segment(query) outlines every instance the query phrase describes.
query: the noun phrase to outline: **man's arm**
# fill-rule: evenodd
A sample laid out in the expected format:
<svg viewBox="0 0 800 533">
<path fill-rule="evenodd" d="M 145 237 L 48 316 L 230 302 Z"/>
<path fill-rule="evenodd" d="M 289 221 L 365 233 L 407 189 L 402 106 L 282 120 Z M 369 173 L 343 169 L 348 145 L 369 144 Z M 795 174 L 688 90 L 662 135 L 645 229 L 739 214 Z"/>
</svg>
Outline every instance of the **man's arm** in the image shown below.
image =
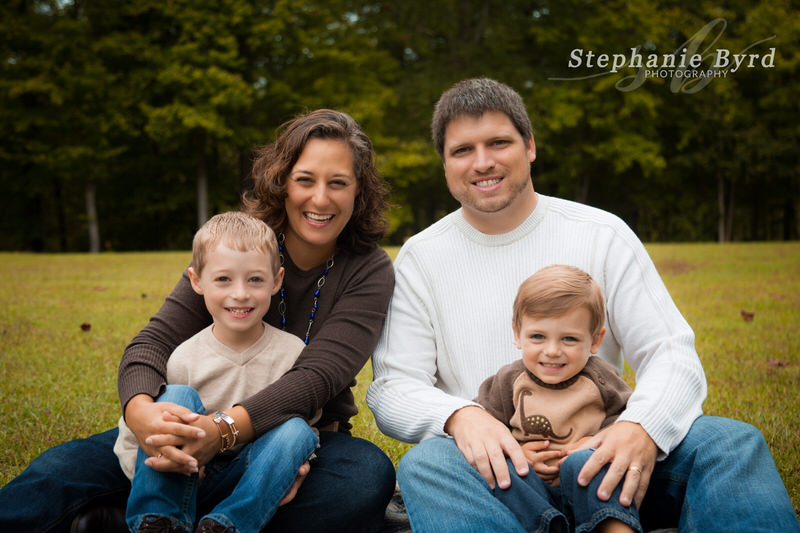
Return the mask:
<svg viewBox="0 0 800 533">
<path fill-rule="evenodd" d="M 606 297 L 608 304 L 608 327 L 619 344 L 626 360 L 636 374 L 636 387 L 619 419 L 640 424 L 657 445 L 663 457 L 679 444 L 696 418 L 702 414 L 702 404 L 706 394 L 705 376 L 694 343 L 694 333 L 674 303 L 646 250 L 630 229 L 625 226 L 615 236 L 613 252 L 608 254 L 606 270 Z"/>
<path fill-rule="evenodd" d="M 501 487 L 511 483 L 504 457 L 509 456 L 521 476 L 527 474 L 528 466 L 522 451 L 505 426 L 472 401 L 449 394 L 436 387 L 437 379 L 438 346 L 435 329 L 437 321 L 427 279 L 422 275 L 412 257 L 402 250 L 395 262 L 396 285 L 382 335 L 373 357 L 374 380 L 367 393 L 367 402 L 375 416 L 377 425 L 385 434 L 406 442 L 418 442 L 426 438 L 452 436 L 469 462 L 478 469 L 490 485 L 494 486 L 495 474 Z"/>
<path fill-rule="evenodd" d="M 636 387 L 618 421 L 599 433 L 583 447 L 597 449 L 581 470 L 578 483 L 588 484 L 604 465 L 610 463 L 609 471 L 598 489 L 598 497 L 605 501 L 624 475 L 625 479 L 620 500 L 624 506 L 643 499 L 657 456 L 663 457 L 683 439 L 693 422 L 702 412 L 701 407 L 706 391 L 705 377 L 694 344 L 694 335 L 690 327 L 677 309 L 644 247 L 629 228 L 620 222 L 610 242 L 603 270 L 608 316 L 607 326 L 636 375 Z"/>
<path fill-rule="evenodd" d="M 447 436 L 443 426 L 455 411 L 469 405 L 478 405 L 471 401 L 448 394 L 437 387 L 437 346 L 435 330 L 437 320 L 427 285 L 428 281 L 419 271 L 413 259 L 402 249 L 395 262 L 395 287 L 380 339 L 373 355 L 373 368 L 374 380 L 367 392 L 367 402 L 375 416 L 378 427 L 386 434 L 401 441 L 414 443 L 435 436 Z"/>
</svg>

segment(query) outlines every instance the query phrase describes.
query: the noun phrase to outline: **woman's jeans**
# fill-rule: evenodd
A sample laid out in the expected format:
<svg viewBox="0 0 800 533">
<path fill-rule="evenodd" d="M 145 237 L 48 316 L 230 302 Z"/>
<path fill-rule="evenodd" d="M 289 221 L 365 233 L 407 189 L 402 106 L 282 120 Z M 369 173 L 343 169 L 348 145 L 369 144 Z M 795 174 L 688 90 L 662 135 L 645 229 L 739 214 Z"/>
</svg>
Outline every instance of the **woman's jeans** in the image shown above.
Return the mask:
<svg viewBox="0 0 800 533">
<path fill-rule="evenodd" d="M 586 461 L 592 455 L 592 450 L 583 450 L 568 456 L 561 466 L 559 474 L 560 487 L 552 487 L 543 481 L 533 472 L 522 478 L 515 474 L 512 462 L 508 461 L 509 469 L 512 473 L 512 486 L 516 483 L 516 490 L 493 489 L 495 497 L 511 510 L 517 520 L 526 532 L 547 533 L 591 532 L 604 520 L 612 518 L 622 521 L 636 531 L 642 532 L 638 514 L 635 505 L 625 507 L 619 503 L 622 484 L 619 484 L 608 501 L 604 502 L 597 498 L 597 490 L 608 468 L 607 466 L 593 479 L 587 487 L 581 487 L 577 482 L 578 474 Z"/>
<path fill-rule="evenodd" d="M 102 505 L 125 505 L 131 485 L 121 469 L 113 448 L 119 430 L 115 428 L 88 438 L 70 441 L 45 451 L 30 464 L 26 470 L 0 490 L 0 530 L 4 533 L 68 532 L 76 515 L 88 507 Z M 288 504 L 282 506 L 262 532 L 314 531 L 319 532 L 374 532 L 380 530 L 386 508 L 395 487 L 394 467 L 388 457 L 371 442 L 337 432 L 321 431 L 320 445 L 309 473 L 296 497 Z M 214 502 L 206 502 L 201 498 L 199 504 L 202 509 L 213 507 Z"/>
<path fill-rule="evenodd" d="M 209 512 L 202 515 L 244 533 L 258 533 L 277 511 L 279 503 L 293 484 L 300 466 L 312 455 L 318 444 L 317 436 L 303 419 L 293 418 L 272 429 L 244 447 L 236 454 L 219 454 L 206 465 L 204 479 L 200 483 L 198 474 L 165 473 L 156 471 L 146 465 L 147 454 L 139 447 L 131 490 L 128 500 L 126 520 L 131 531 L 138 531 L 144 517 L 150 515 L 171 517 L 186 532 L 194 531 L 198 515 L 198 500 L 219 501 Z M 157 401 L 175 403 L 200 414 L 205 414 L 205 408 L 197 392 L 187 385 L 169 385 Z"/>
<path fill-rule="evenodd" d="M 748 424 L 725 418 L 704 416 L 697 419 L 680 445 L 664 460 L 656 463 L 647 494 L 639 512 L 644 531 L 661 528 L 678 527 L 680 532 L 800 532 L 797 517 L 766 443 L 758 430 Z M 398 478 L 414 533 L 520 532 L 524 530 L 512 512 L 495 496 L 484 479 L 465 459 L 452 439 L 436 438 L 421 442 L 405 455 L 398 468 Z M 525 485 L 512 475 L 511 491 L 525 490 Z"/>
</svg>

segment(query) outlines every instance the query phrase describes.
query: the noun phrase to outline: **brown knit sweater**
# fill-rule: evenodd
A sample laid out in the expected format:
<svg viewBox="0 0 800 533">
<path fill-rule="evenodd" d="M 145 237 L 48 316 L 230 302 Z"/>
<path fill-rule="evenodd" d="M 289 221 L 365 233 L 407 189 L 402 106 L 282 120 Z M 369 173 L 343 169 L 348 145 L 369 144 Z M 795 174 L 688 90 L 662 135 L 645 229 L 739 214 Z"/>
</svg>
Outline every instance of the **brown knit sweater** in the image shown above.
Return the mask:
<svg viewBox="0 0 800 533">
<path fill-rule="evenodd" d="M 389 256 L 377 246 L 366 254 L 356 254 L 346 251 L 339 252 L 322 288 L 308 344 L 290 371 L 255 395 L 237 400 L 247 411 L 258 436 L 294 416 L 309 420 L 322 408 L 322 417 L 314 426 L 323 428 L 337 421 L 339 431 L 350 433 L 349 419 L 357 413 L 351 388 L 355 383 L 355 377 L 371 355 L 379 337 L 394 284 L 394 273 Z M 183 276 L 157 313 L 127 347 L 119 367 L 118 390 L 123 409 L 134 395 L 142 393 L 157 397 L 166 385 L 166 365 L 172 351 L 181 343 L 213 322 L 201 298 L 192 289 L 185 271 Z M 306 271 L 300 270 L 286 253 L 284 287 L 287 307 L 287 331 L 304 339 L 322 266 Z M 275 294 L 264 321 L 280 328 L 279 294 Z"/>
<path fill-rule="evenodd" d="M 476 399 L 488 412 L 507 425 L 516 439 L 521 443 L 537 440 L 550 440 L 550 450 L 558 450 L 613 423 L 624 409 L 631 391 L 610 364 L 598 357 L 593 356 L 576 376 L 565 382 L 554 385 L 544 383 L 528 371 L 520 359 L 501 368 L 498 373 L 483 382 Z"/>
</svg>

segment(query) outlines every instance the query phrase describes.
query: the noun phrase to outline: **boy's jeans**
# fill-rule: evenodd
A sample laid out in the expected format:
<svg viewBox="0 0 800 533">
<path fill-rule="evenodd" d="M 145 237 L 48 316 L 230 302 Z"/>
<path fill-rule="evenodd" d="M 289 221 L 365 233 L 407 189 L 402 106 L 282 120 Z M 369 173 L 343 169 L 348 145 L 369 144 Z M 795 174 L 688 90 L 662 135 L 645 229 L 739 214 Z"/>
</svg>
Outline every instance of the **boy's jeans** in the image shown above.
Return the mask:
<svg viewBox="0 0 800 533">
<path fill-rule="evenodd" d="M 127 508 L 126 520 L 131 531 L 137 531 L 145 515 L 154 515 L 172 517 L 186 531 L 193 531 L 198 513 L 198 494 L 202 493 L 203 499 L 220 502 L 205 516 L 227 526 L 232 526 L 243 533 L 257 533 L 275 513 L 281 500 L 295 481 L 299 467 L 313 454 L 318 442 L 317 436 L 302 419 L 293 418 L 274 428 L 243 448 L 235 455 L 220 454 L 207 464 L 204 480 L 200 483 L 198 474 L 189 475 L 157 472 L 145 465 L 146 454 L 140 449 L 138 455 Z M 185 385 L 169 385 L 157 401 L 172 402 L 202 414 L 206 411 L 195 390 Z"/>
<path fill-rule="evenodd" d="M 732 531 L 800 533 L 797 517 L 766 443 L 759 431 L 749 424 L 725 418 L 703 416 L 698 418 L 680 445 L 663 461 L 657 463 L 639 515 L 645 530 L 678 526 L 681 532 L 728 533 Z M 479 532 L 519 532 L 524 530 L 508 508 L 494 496 L 487 483 L 466 460 L 452 439 L 436 438 L 424 441 L 409 451 L 399 463 L 398 478 L 414 533 Z M 511 491 L 519 489 L 512 477 Z"/>
</svg>

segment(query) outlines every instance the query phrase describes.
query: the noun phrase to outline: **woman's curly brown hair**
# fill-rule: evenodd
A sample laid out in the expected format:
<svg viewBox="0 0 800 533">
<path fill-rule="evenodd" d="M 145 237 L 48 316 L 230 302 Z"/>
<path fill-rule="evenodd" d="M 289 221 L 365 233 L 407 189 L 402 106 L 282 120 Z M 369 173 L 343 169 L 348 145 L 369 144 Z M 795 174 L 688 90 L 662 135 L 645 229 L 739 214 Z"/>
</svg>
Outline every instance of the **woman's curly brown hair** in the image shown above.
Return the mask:
<svg viewBox="0 0 800 533">
<path fill-rule="evenodd" d="M 350 148 L 353 155 L 354 172 L 359 186 L 351 218 L 337 239 L 339 247 L 359 253 L 373 248 L 387 232 L 388 224 L 385 214 L 388 189 L 384 181 L 378 174 L 374 164 L 374 154 L 372 142 L 353 118 L 344 113 L 327 109 L 320 109 L 298 116 L 282 125 L 279 130 L 280 134 L 275 142 L 257 150 L 252 172 L 254 188 L 242 196 L 243 209 L 250 214 L 262 219 L 277 232 L 285 232 L 287 221 L 285 206 L 287 177 L 310 139 L 327 139 L 344 141 Z"/>
</svg>

